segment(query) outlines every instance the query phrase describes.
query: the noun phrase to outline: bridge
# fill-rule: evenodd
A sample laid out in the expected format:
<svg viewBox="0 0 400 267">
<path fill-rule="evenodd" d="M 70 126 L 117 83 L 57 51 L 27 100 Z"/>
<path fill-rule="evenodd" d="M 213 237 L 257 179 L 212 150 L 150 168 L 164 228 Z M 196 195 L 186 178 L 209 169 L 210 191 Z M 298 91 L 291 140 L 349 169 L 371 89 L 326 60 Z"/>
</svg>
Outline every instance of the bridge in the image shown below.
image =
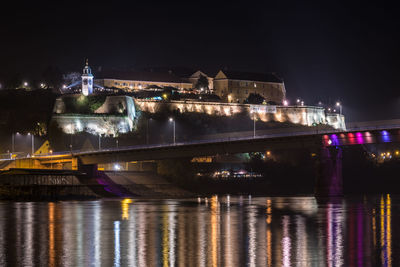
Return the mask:
<svg viewBox="0 0 400 267">
<path fill-rule="evenodd" d="M 278 149 L 306 149 L 316 155 L 317 179 L 316 194 L 334 196 L 343 194 L 341 167 L 342 147 L 357 145 L 400 142 L 400 120 L 391 121 L 369 123 L 350 124 L 347 131 L 326 130 L 322 131 L 315 130 L 311 131 L 283 132 L 251 137 L 228 138 L 196 141 L 172 144 L 152 145 L 144 145 L 94 151 L 88 151 L 82 152 L 78 151 L 64 152 L 30 158 L 18 159 L 16 161 L 32 163 L 33 160 L 40 165 L 47 165 L 57 163 L 68 162 L 72 163 L 72 167 L 89 172 L 97 172 L 97 164 L 121 162 L 167 159 L 231 154 L 251 152 L 260 152 Z"/>
</svg>

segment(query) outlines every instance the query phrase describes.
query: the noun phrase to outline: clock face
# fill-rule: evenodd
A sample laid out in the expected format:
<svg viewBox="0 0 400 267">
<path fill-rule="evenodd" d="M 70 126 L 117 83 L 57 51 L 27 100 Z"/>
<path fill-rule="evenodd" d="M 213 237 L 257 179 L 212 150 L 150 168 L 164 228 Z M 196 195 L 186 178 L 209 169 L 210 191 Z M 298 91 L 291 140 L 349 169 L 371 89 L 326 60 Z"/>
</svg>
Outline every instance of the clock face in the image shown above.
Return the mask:
<svg viewBox="0 0 400 267">
<path fill-rule="evenodd" d="M 88 80 L 87 79 L 83 79 L 83 84 L 86 85 L 88 84 Z"/>
</svg>

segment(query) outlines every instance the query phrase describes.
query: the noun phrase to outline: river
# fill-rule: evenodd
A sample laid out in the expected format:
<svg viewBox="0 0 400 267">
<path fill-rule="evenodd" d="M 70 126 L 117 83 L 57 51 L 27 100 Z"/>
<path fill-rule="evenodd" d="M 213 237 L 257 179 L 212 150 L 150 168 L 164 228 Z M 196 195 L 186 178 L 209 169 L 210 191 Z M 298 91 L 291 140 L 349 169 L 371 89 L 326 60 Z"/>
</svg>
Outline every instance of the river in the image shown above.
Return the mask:
<svg viewBox="0 0 400 267">
<path fill-rule="evenodd" d="M 338 199 L 330 201 L 318 201 L 313 197 L 261 197 L 220 195 L 208 198 L 194 199 L 143 200 L 139 199 L 45 202 L 0 202 L 0 266 L 328 266 L 398 266 L 400 253 L 398 225 L 400 224 L 400 198 L 393 195 L 379 195 Z"/>
</svg>

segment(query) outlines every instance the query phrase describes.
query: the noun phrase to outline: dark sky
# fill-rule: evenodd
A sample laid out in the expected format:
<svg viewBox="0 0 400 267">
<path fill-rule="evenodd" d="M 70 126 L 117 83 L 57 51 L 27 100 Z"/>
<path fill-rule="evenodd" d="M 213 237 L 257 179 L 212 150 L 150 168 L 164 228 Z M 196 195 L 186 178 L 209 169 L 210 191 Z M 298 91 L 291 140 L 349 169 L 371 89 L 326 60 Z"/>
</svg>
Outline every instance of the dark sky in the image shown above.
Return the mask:
<svg viewBox="0 0 400 267">
<path fill-rule="evenodd" d="M 309 104 L 341 100 L 344 106 L 344 112 L 349 121 L 400 118 L 399 73 L 400 52 L 399 9 L 385 1 L 378 1 L 374 4 L 368 4 L 364 1 L 264 1 L 260 3 L 248 1 L 237 3 L 196 2 L 176 3 L 169 2 L 144 4 L 137 1 L 115 1 L 95 2 L 54 1 L 50 3 L 32 1 L 28 3 L 16 2 L 13 6 L 1 9 L 0 22 L 0 72 L 3 76 L 13 72 L 19 72 L 28 77 L 39 76 L 48 65 L 56 66 L 65 71 L 80 71 L 85 58 L 89 58 L 90 65 L 111 68 L 126 68 L 184 66 L 207 70 L 225 67 L 232 70 L 266 72 L 274 71 L 284 78 L 289 99 L 293 102 L 295 98 L 301 97 Z"/>
</svg>

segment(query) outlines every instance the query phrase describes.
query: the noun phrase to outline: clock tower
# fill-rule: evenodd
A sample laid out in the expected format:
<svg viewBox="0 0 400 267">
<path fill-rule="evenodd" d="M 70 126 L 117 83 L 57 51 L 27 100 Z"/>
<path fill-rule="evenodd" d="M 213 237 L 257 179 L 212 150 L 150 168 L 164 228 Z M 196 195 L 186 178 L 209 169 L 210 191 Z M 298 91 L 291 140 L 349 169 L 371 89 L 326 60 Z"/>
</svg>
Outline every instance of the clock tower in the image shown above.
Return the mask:
<svg viewBox="0 0 400 267">
<path fill-rule="evenodd" d="M 88 60 L 86 60 L 86 62 L 81 78 L 82 76 L 82 94 L 86 96 L 92 94 L 93 92 L 93 76 L 91 72 L 91 68 L 88 65 Z"/>
</svg>

